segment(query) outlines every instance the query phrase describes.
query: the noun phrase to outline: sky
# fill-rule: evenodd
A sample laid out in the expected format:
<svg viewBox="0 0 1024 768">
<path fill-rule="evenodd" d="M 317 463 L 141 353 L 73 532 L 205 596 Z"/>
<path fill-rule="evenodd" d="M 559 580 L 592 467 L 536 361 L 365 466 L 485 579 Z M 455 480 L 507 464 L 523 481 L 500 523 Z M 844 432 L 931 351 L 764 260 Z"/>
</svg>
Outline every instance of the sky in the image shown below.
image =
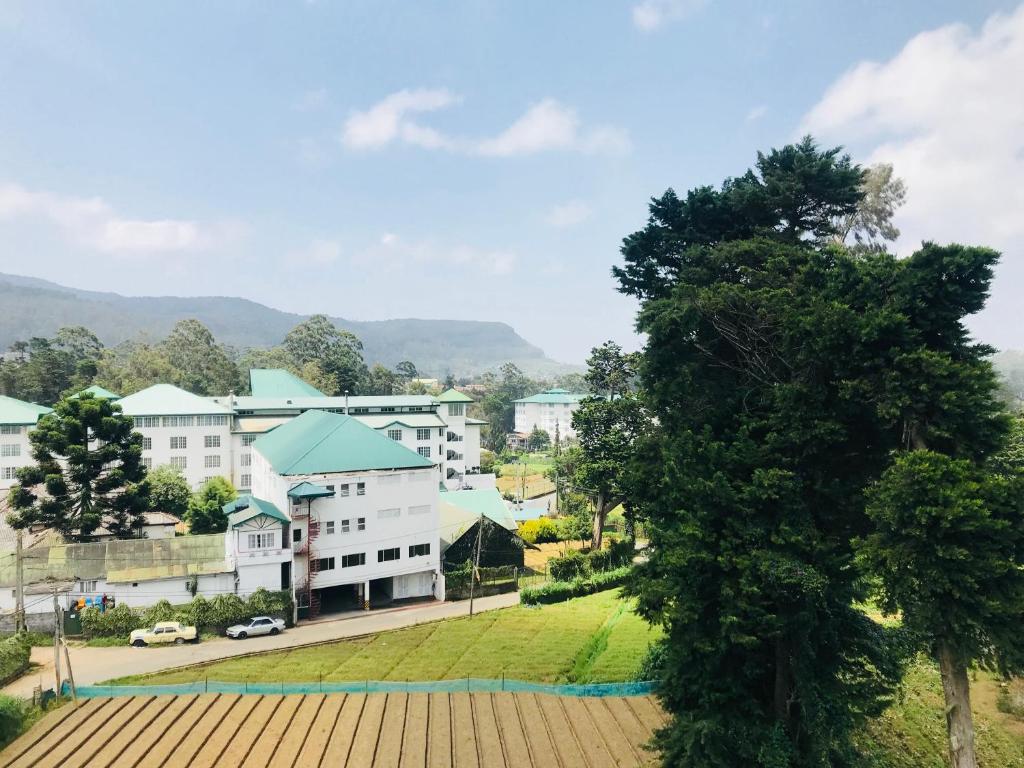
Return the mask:
<svg viewBox="0 0 1024 768">
<path fill-rule="evenodd" d="M 232 295 L 299 313 L 322 312 L 354 320 L 418 317 L 504 321 L 555 359 L 577 364 L 605 338 L 636 349 L 635 300 L 617 293 L 610 275 L 622 238 L 645 225 L 648 198 L 737 175 L 753 164 L 757 152 L 811 133 L 826 145 L 843 145 L 859 163 L 891 162 L 908 187 L 908 201 L 897 217 L 897 253 L 908 255 L 923 240 L 988 245 L 1004 252 L 989 307 L 971 322 L 977 338 L 1002 348 L 1024 348 L 1018 296 L 1024 281 L 1024 7 L 1007 2 L 934 0 L 765 3 L 717 0 L 607 0 L 420 2 L 306 0 L 146 3 L 7 0 L 0 5 L 0 271 L 33 276 L 80 288 L 136 295 Z"/>
</svg>

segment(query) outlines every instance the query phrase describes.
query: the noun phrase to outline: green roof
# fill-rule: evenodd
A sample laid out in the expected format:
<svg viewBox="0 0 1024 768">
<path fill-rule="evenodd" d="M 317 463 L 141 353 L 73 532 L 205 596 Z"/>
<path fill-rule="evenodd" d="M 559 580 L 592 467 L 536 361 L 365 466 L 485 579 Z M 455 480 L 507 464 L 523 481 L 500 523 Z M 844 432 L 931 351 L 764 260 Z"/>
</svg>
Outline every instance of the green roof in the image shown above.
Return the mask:
<svg viewBox="0 0 1024 768">
<path fill-rule="evenodd" d="M 253 397 L 325 397 L 324 393 L 314 387 L 285 369 L 251 369 L 249 373 L 250 383 L 250 389 Z"/>
<path fill-rule="evenodd" d="M 50 408 L 0 395 L 0 424 L 15 425 L 35 425 L 41 416 L 51 412 Z"/>
<path fill-rule="evenodd" d="M 584 394 L 571 393 L 563 389 L 553 388 L 526 398 L 523 398 L 513 401 L 519 403 L 563 404 L 570 404 L 577 403 L 589 396 Z"/>
<path fill-rule="evenodd" d="M 228 523 L 230 527 L 234 527 L 249 520 L 262 515 L 287 523 L 291 520 L 272 503 L 252 496 L 246 495 L 224 506 L 224 511 L 229 512 L 228 507 L 234 504 L 233 510 L 228 515 Z"/>
<path fill-rule="evenodd" d="M 443 503 L 451 505 L 478 518 L 482 515 L 511 530 L 516 530 L 518 526 L 498 490 L 493 488 L 450 491 L 443 496 Z"/>
<path fill-rule="evenodd" d="M 472 418 L 467 417 L 465 420 L 466 425 L 485 425 L 489 423 L 488 421 Z"/>
<path fill-rule="evenodd" d="M 325 411 L 309 410 L 259 438 L 252 444 L 280 475 L 302 475 L 407 468 L 425 468 L 434 465 L 431 461 L 352 417 Z"/>
<path fill-rule="evenodd" d="M 453 389 L 448 389 L 437 397 L 437 400 L 442 403 L 460 403 L 474 402 L 473 399 L 463 393 Z"/>
<path fill-rule="evenodd" d="M 334 491 L 328 489 L 328 488 L 305 481 L 290 489 L 287 494 L 289 498 L 298 499 L 303 499 L 318 498 L 334 496 Z"/>
<path fill-rule="evenodd" d="M 98 385 L 93 385 L 71 396 L 73 398 L 77 398 L 84 394 L 91 394 L 93 397 L 108 400 L 118 400 L 122 397 Z"/>
<path fill-rule="evenodd" d="M 231 409 L 210 399 L 196 395 L 170 384 L 157 384 L 122 398 L 119 402 L 125 415 L 136 416 L 153 415 L 227 415 L 232 413 Z"/>
</svg>

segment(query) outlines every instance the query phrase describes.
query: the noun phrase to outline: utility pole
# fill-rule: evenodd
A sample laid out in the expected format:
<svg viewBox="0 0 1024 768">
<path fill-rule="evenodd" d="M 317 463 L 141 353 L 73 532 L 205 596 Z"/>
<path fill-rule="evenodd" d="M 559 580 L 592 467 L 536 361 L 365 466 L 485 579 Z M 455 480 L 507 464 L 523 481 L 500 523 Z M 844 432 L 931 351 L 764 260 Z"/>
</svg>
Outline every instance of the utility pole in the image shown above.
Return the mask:
<svg viewBox="0 0 1024 768">
<path fill-rule="evenodd" d="M 21 528 L 17 529 L 16 552 L 16 631 L 21 631 L 26 629 L 26 623 L 24 599 L 23 548 L 23 533 Z"/>
<path fill-rule="evenodd" d="M 56 681 L 55 690 L 56 695 L 60 696 L 61 682 L 60 641 L 61 618 L 56 586 L 52 587 L 54 617 L 54 656 L 55 678 Z"/>
<path fill-rule="evenodd" d="M 471 618 L 474 614 L 474 592 L 475 582 L 479 568 L 479 563 L 481 547 L 482 534 L 482 530 L 484 522 L 484 515 L 481 513 L 478 523 L 478 528 L 473 567 L 471 573 L 470 600 L 469 614 Z"/>
</svg>

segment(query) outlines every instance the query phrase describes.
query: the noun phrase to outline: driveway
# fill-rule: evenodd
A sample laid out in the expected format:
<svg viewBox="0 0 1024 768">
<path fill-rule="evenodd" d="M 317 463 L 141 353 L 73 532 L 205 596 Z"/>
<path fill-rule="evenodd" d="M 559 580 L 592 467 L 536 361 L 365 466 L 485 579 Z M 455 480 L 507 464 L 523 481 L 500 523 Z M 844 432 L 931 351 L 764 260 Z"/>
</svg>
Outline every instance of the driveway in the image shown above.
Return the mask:
<svg viewBox="0 0 1024 768">
<path fill-rule="evenodd" d="M 468 601 L 452 602 L 437 602 L 355 615 L 348 614 L 336 620 L 321 619 L 292 628 L 276 636 L 257 637 L 238 641 L 221 638 L 192 645 L 144 648 L 120 647 L 70 647 L 70 656 L 76 684 L 89 685 L 128 675 L 146 674 L 170 668 L 193 665 L 260 651 L 282 650 L 397 629 L 435 620 L 469 615 Z M 32 648 L 32 661 L 40 667 L 3 688 L 5 694 L 29 698 L 34 686 L 54 688 L 53 648 Z M 519 603 L 519 593 L 514 592 L 476 599 L 473 611 L 480 612 L 513 606 Z"/>
</svg>

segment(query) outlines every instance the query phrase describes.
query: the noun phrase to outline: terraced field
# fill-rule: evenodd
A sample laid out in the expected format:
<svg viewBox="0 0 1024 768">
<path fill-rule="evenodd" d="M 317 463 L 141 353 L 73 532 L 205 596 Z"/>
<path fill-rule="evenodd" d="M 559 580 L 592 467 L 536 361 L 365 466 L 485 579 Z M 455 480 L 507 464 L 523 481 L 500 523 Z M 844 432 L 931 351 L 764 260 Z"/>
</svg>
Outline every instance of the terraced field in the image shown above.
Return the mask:
<svg viewBox="0 0 1024 768">
<path fill-rule="evenodd" d="M 651 698 L 567 698 L 544 695 L 506 694 L 343 694 L 302 696 L 210 695 L 89 699 L 77 708 L 68 704 L 47 716 L 0 754 L 0 766 L 19 768 L 126 768 L 142 765 L 148 768 L 187 766 L 191 768 L 283 768 L 292 766 L 458 768 L 517 768 L 642 766 L 652 764 L 653 756 L 643 747 L 665 717 Z"/>
</svg>

